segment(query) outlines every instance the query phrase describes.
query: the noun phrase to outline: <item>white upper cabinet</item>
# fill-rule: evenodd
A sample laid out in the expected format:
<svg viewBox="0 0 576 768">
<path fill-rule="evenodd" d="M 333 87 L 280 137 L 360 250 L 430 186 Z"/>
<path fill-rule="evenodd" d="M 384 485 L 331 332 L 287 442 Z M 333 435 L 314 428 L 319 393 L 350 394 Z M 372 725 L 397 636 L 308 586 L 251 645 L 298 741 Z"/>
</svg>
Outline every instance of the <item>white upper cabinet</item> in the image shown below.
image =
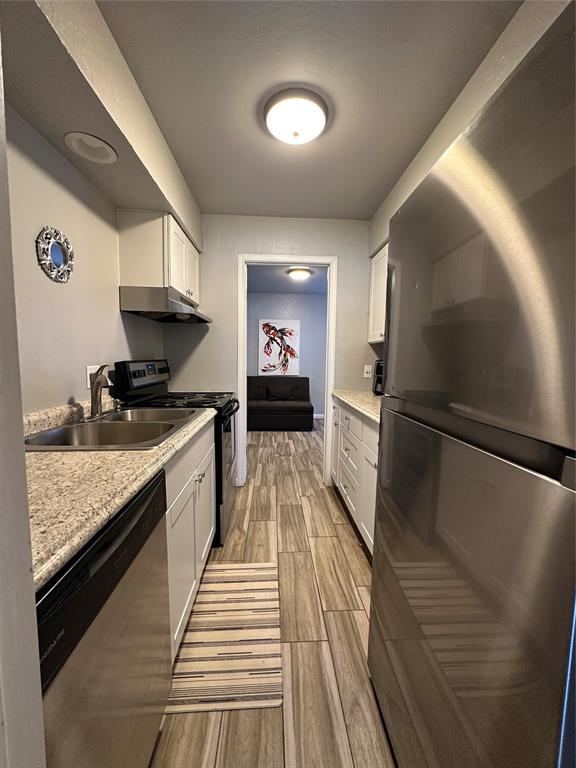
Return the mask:
<svg viewBox="0 0 576 768">
<path fill-rule="evenodd" d="M 432 267 L 432 278 L 431 311 L 434 312 L 480 298 L 485 294 L 486 252 L 487 245 L 484 234 L 480 233 L 434 263 Z"/>
<path fill-rule="evenodd" d="M 188 286 L 187 283 L 188 279 L 187 274 L 188 270 L 187 265 L 188 254 L 187 253 L 187 239 L 185 234 L 175 220 L 171 217 L 167 217 L 168 263 L 168 285 L 174 288 L 181 293 L 187 295 Z"/>
<path fill-rule="evenodd" d="M 371 259 L 368 335 L 368 342 L 383 342 L 385 334 L 386 308 L 387 271 L 388 261 L 388 245 L 386 245 Z"/>
<path fill-rule="evenodd" d="M 178 224 L 171 216 L 166 216 L 167 238 L 169 245 L 169 268 L 168 273 L 169 285 L 188 297 L 195 304 L 199 305 L 199 253 Z"/>
<path fill-rule="evenodd" d="M 197 304 L 200 304 L 200 294 L 199 290 L 200 286 L 199 265 L 200 260 L 199 253 L 191 242 L 187 240 L 186 250 L 187 254 L 186 259 L 186 279 L 188 295 L 191 300 Z"/>
<path fill-rule="evenodd" d="M 118 210 L 117 215 L 120 245 L 120 285 L 128 286 L 173 288 L 197 306 L 199 303 L 199 253 L 178 223 L 171 215 L 150 211 Z"/>
</svg>

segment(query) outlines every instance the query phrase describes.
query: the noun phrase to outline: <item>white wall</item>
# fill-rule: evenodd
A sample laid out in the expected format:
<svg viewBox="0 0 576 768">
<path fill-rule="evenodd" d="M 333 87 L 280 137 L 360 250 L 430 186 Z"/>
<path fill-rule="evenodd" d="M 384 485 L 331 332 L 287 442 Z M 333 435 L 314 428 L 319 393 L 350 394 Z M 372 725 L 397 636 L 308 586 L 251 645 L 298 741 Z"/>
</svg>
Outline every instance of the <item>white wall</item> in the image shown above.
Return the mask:
<svg viewBox="0 0 576 768">
<path fill-rule="evenodd" d="M 89 397 L 85 383 L 85 367 L 131 357 L 160 356 L 163 350 L 162 330 L 159 324 L 141 318 L 121 315 L 118 306 L 118 238 L 114 206 L 68 162 L 15 112 L 8 109 L 7 117 L 10 202 L 23 408 L 27 412 L 65 403 L 72 397 L 80 401 Z M 69 284 L 61 285 L 49 281 L 36 262 L 35 240 L 43 225 L 55 226 L 65 231 L 75 250 L 75 268 Z"/>
<path fill-rule="evenodd" d="M 238 364 L 237 331 L 238 255 L 243 254 L 279 254 L 321 256 L 336 256 L 338 260 L 338 275 L 335 384 L 338 388 L 370 389 L 371 381 L 362 377 L 364 363 L 373 362 L 376 356 L 366 341 L 367 336 L 369 277 L 368 242 L 368 223 L 359 221 L 277 218 L 208 215 L 204 217 L 204 252 L 201 258 L 201 310 L 213 317 L 213 324 L 205 326 L 166 326 L 164 335 L 165 353 L 171 364 L 175 375 L 173 388 L 192 389 L 236 389 Z"/>
<path fill-rule="evenodd" d="M 571 0 L 527 0 L 519 9 L 460 94 L 378 209 L 371 222 L 370 235 L 370 253 L 375 253 L 388 238 L 389 224 L 391 218 L 443 153 L 470 123 L 474 117 L 542 36 Z"/>
<path fill-rule="evenodd" d="M 260 375 L 258 366 L 259 336 L 259 319 L 274 318 L 294 320 L 300 320 L 299 375 L 310 377 L 310 399 L 314 407 L 314 414 L 324 414 L 325 393 L 326 349 L 327 296 L 322 294 L 270 293 L 249 292 L 247 306 L 247 375 Z M 249 267 L 249 269 L 258 269 L 258 267 Z"/>
<path fill-rule="evenodd" d="M 29 526 L 27 507 L 16 324 L 10 233 L 2 71 L 0 58 L 0 230 L 3 235 L 0 244 L 0 358 L 0 580 L 1 587 L 0 598 L 0 768 L 44 768 L 44 753 L 40 677 Z"/>
</svg>

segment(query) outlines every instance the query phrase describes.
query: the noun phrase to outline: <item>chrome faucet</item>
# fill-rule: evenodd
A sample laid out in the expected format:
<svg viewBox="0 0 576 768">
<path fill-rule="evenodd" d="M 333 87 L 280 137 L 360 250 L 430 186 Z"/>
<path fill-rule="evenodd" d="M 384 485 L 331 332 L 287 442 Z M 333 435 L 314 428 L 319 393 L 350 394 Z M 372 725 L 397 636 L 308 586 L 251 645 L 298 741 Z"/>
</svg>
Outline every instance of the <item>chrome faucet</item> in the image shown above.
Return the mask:
<svg viewBox="0 0 576 768">
<path fill-rule="evenodd" d="M 107 377 L 103 373 L 108 366 L 108 364 L 104 364 L 99 367 L 96 372 L 90 374 L 91 407 L 90 419 L 91 418 L 102 415 L 102 389 L 109 386 Z"/>
</svg>

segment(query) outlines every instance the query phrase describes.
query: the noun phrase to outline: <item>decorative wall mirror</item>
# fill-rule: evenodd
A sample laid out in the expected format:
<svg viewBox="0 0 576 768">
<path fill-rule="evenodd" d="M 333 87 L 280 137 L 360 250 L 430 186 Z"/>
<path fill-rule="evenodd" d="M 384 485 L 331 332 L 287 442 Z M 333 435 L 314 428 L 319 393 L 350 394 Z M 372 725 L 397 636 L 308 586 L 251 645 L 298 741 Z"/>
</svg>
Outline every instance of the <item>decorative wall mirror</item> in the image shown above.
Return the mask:
<svg viewBox="0 0 576 768">
<path fill-rule="evenodd" d="M 39 234 L 36 240 L 36 249 L 38 264 L 46 275 L 55 282 L 62 283 L 68 282 L 72 273 L 74 264 L 74 251 L 68 238 L 59 230 L 53 227 L 45 226 Z"/>
</svg>

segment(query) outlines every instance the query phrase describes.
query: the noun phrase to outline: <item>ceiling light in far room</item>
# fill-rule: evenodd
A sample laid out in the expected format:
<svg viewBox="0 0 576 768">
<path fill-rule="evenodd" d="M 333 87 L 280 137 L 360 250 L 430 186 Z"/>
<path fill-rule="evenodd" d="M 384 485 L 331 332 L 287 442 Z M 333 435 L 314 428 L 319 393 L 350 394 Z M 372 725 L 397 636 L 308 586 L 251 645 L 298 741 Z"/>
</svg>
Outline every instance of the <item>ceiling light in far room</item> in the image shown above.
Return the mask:
<svg viewBox="0 0 576 768">
<path fill-rule="evenodd" d="M 287 272 L 290 278 L 294 280 L 299 282 L 307 280 L 311 276 L 312 272 L 308 267 L 291 267 Z"/>
<path fill-rule="evenodd" d="M 69 132 L 64 137 L 65 143 L 70 150 L 80 157 L 99 164 L 111 164 L 117 161 L 118 156 L 116 151 L 113 147 L 103 140 L 95 136 L 82 132 Z"/>
<path fill-rule="evenodd" d="M 297 88 L 290 88 L 278 92 L 268 99 L 264 108 L 264 118 L 269 132 L 276 138 L 285 143 L 296 145 L 307 143 L 317 138 L 325 129 L 328 116 L 328 109 L 325 101 L 317 94 L 307 89 Z"/>
</svg>

